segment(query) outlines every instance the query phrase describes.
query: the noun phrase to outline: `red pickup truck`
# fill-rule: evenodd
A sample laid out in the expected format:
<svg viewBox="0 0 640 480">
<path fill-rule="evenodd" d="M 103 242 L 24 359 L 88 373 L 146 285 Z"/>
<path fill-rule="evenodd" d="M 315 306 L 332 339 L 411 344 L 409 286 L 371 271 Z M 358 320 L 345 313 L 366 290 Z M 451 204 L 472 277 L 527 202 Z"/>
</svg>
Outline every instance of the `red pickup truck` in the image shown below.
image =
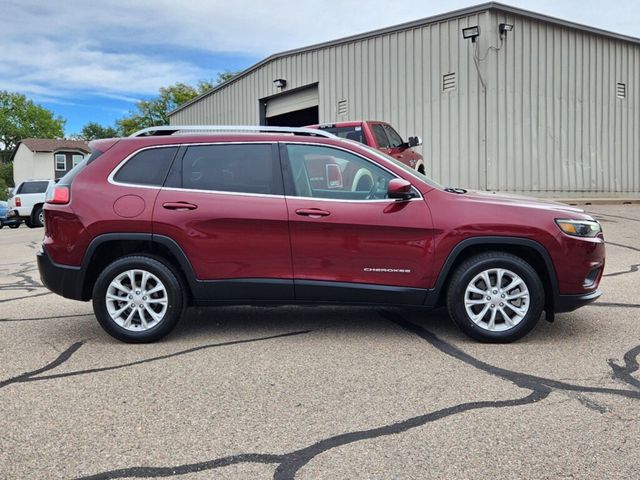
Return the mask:
<svg viewBox="0 0 640 480">
<path fill-rule="evenodd" d="M 412 147 L 418 146 L 422 144 L 420 137 L 415 136 L 411 137 L 405 142 L 395 129 L 385 122 L 375 121 L 347 121 L 343 122 L 329 123 L 309 126 L 306 128 L 315 128 L 327 131 L 339 137 L 354 140 L 379 150 L 393 157 L 412 168 L 425 175 L 425 168 L 422 155 L 414 151 Z"/>
</svg>

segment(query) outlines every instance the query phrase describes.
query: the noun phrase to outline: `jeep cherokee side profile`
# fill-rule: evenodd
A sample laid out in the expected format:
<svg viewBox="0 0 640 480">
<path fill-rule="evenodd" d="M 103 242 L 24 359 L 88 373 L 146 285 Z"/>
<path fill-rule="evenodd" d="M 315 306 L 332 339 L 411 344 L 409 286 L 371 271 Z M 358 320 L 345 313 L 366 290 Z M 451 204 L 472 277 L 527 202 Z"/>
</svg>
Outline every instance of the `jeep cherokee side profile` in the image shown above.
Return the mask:
<svg viewBox="0 0 640 480">
<path fill-rule="evenodd" d="M 579 209 L 554 202 L 444 188 L 409 167 L 376 150 L 319 130 L 273 127 L 155 127 L 128 138 L 92 141 L 92 154 L 48 191 L 45 209 L 45 238 L 37 258 L 43 285 L 66 298 L 92 302 L 97 320 L 110 335 L 127 342 L 152 342 L 171 332 L 188 305 L 332 303 L 447 307 L 453 321 L 465 332 L 480 341 L 507 342 L 519 339 L 533 328 L 545 310 L 549 318 L 556 312 L 571 311 L 601 296 L 598 288 L 605 262 L 604 240 L 599 223 Z"/>
</svg>

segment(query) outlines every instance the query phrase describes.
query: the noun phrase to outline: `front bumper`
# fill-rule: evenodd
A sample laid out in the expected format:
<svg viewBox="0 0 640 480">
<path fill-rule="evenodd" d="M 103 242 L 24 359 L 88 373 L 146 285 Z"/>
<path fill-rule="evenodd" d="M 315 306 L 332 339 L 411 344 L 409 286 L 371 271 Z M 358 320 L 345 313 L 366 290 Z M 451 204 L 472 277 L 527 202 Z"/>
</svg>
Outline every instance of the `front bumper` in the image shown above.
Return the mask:
<svg viewBox="0 0 640 480">
<path fill-rule="evenodd" d="M 602 290 L 596 288 L 596 290 L 585 294 L 571 295 L 562 294 L 557 296 L 554 303 L 554 312 L 556 313 L 571 312 L 598 299 L 603 294 Z"/>
<path fill-rule="evenodd" d="M 70 299 L 79 300 L 83 300 L 83 275 L 80 267 L 76 267 L 56 264 L 50 258 L 44 249 L 37 253 L 37 262 L 41 280 L 44 286 L 54 293 Z"/>
</svg>

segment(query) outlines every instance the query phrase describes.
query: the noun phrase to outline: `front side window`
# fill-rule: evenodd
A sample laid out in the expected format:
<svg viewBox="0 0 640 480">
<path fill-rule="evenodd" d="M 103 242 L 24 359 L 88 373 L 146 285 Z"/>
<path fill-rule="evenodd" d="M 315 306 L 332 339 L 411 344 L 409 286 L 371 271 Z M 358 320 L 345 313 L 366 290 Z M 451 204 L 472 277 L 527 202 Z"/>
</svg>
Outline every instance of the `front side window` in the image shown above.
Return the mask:
<svg viewBox="0 0 640 480">
<path fill-rule="evenodd" d="M 382 124 L 372 124 L 371 126 L 378 148 L 389 148 L 390 144 L 389 145 L 389 140 Z"/>
<path fill-rule="evenodd" d="M 117 172 L 114 176 L 115 182 L 139 185 L 158 186 L 162 186 L 166 177 L 178 147 L 165 147 L 161 148 L 154 148 L 143 150 L 131 157 Z"/>
<path fill-rule="evenodd" d="M 58 171 L 65 171 L 66 169 L 66 155 L 64 154 L 55 154 L 55 170 Z"/>
<path fill-rule="evenodd" d="M 371 162 L 357 155 L 335 148 L 314 145 L 290 144 L 286 147 L 290 165 L 290 169 L 295 196 L 306 197 L 348 200 L 378 200 L 387 198 L 387 184 L 394 177 L 392 174 Z"/>
<path fill-rule="evenodd" d="M 396 148 L 401 147 L 404 143 L 402 139 L 398 133 L 389 125 L 385 124 L 383 127 L 386 131 L 389 142 L 390 148 Z"/>
<path fill-rule="evenodd" d="M 193 146 L 188 148 L 182 160 L 182 187 L 188 189 L 255 194 L 282 194 L 282 185 L 280 168 L 273 155 L 272 144 L 222 144 L 216 145 Z"/>
</svg>

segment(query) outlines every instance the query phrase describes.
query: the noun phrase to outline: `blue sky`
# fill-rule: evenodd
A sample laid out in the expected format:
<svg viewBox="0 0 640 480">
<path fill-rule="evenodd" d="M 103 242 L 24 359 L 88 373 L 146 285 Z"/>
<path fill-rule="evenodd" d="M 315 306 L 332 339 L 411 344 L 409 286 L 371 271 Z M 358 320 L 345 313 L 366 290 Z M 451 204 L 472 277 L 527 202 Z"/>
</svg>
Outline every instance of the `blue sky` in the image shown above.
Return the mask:
<svg viewBox="0 0 640 480">
<path fill-rule="evenodd" d="M 67 119 L 66 135 L 77 133 L 89 120 L 109 125 L 135 107 L 135 100 L 152 97 L 160 87 L 179 82 L 194 84 L 199 80 L 214 80 L 220 71 L 243 69 L 273 53 L 380 28 L 477 4 L 482 1 L 450 0 L 446 2 L 430 0 L 275 0 L 198 1 L 152 0 L 47 0 L 0 0 L 0 89 L 22 93 Z M 504 0 L 507 4 L 640 38 L 636 0 L 620 0 L 603 5 L 599 0 Z"/>
</svg>

